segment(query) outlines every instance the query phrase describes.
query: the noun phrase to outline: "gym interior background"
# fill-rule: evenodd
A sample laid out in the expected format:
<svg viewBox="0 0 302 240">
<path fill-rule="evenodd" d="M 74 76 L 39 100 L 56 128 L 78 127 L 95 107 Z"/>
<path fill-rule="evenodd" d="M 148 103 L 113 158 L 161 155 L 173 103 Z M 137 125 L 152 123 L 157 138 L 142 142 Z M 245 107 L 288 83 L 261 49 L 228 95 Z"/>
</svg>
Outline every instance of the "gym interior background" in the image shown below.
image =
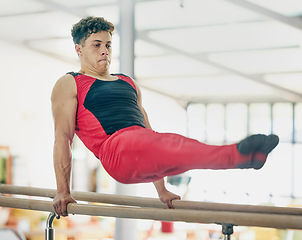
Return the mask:
<svg viewBox="0 0 302 240">
<path fill-rule="evenodd" d="M 226 170 L 222 171 L 200 170 L 191 171 L 170 182 L 169 188 L 183 196 L 183 199 L 207 201 L 285 206 L 300 206 L 302 194 L 302 98 L 302 2 L 298 0 L 120 0 L 0 0 L 0 46 L 1 54 L 0 107 L 1 113 L 0 136 L 1 182 L 10 182 L 15 185 L 50 188 L 56 188 L 52 161 L 53 129 L 50 101 L 50 94 L 55 81 L 66 72 L 79 70 L 79 64 L 70 35 L 71 26 L 81 18 L 89 15 L 102 16 L 115 24 L 116 30 L 113 36 L 113 56 L 111 72 L 121 72 L 122 58 L 129 59 L 133 67 L 129 72 L 123 72 L 135 78 L 142 88 L 143 104 L 148 113 L 153 129 L 160 132 L 174 132 L 194 138 L 210 144 L 222 144 L 233 143 L 250 134 L 257 133 L 274 133 L 279 135 L 281 143 L 270 156 L 264 168 L 260 170 Z M 72 184 L 74 190 L 114 193 L 116 189 L 115 181 L 108 176 L 96 158 L 85 149 L 79 140 L 75 137 Z M 138 220 L 135 231 L 138 239 L 217 239 L 221 237 L 220 228 L 214 225 L 175 223 L 172 233 L 162 233 L 159 222 Z M 70 216 L 56 224 L 61 230 L 58 239 L 113 239 L 115 219 Z M 25 234 L 28 239 L 44 239 L 40 227 L 45 218 L 42 213 L 32 214 L 20 210 L 13 213 L 1 208 L 1 227 L 9 224 L 5 213 L 10 214 L 9 223 Z M 238 227 L 236 239 L 246 240 L 259 239 L 301 239 L 301 232 L 295 231 Z M 125 193 L 157 197 L 152 184 L 138 184 L 134 186 L 123 186 Z M 128 30 L 133 36 L 133 54 L 121 56 L 123 39 Z M 7 159 L 12 155 L 11 179 L 5 174 Z M 132 28 L 121 23 L 121 15 L 133 22 Z M 125 13 L 124 4 L 131 5 L 133 12 Z"/>
</svg>

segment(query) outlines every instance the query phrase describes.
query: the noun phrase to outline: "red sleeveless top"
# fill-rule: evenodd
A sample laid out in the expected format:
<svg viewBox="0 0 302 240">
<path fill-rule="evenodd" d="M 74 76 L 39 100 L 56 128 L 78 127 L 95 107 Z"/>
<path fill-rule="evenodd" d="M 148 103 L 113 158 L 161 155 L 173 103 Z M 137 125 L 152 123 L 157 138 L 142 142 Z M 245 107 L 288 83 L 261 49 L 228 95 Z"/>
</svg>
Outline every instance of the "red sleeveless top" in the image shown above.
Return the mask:
<svg viewBox="0 0 302 240">
<path fill-rule="evenodd" d="M 137 102 L 137 90 L 133 80 L 129 77 L 122 74 L 113 74 L 119 78 L 113 81 L 107 81 L 101 80 L 79 73 L 69 72 L 74 77 L 77 88 L 77 97 L 78 103 L 76 117 L 76 123 L 75 132 L 87 148 L 95 154 L 98 157 L 100 147 L 107 138 L 115 132 L 121 129 L 132 126 L 138 126 L 145 127 L 144 121 L 144 117 L 139 108 Z"/>
</svg>

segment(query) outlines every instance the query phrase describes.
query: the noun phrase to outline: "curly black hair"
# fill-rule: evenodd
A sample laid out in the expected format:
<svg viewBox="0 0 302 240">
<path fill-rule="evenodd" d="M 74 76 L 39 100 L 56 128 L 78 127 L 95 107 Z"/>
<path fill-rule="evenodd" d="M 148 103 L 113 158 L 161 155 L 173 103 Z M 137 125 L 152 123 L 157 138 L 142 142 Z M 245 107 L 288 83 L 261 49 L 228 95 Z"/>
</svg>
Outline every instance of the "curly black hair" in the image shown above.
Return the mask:
<svg viewBox="0 0 302 240">
<path fill-rule="evenodd" d="M 102 17 L 94 17 L 90 16 L 80 20 L 79 22 L 73 25 L 71 32 L 72 37 L 75 44 L 79 44 L 84 45 L 85 42 L 88 37 L 93 33 L 97 33 L 101 31 L 105 31 L 110 33 L 112 35 L 114 31 L 114 25 L 110 22 L 106 20 Z"/>
</svg>

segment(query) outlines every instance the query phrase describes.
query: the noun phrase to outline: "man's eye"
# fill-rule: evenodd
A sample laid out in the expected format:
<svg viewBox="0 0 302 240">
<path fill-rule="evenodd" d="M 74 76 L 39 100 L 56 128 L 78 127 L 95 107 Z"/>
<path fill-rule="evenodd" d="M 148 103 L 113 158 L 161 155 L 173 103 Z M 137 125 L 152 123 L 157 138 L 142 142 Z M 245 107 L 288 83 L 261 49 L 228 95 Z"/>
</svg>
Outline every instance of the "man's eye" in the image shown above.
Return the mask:
<svg viewBox="0 0 302 240">
<path fill-rule="evenodd" d="M 105 46 L 108 48 L 109 48 L 112 46 L 110 45 Z"/>
<path fill-rule="evenodd" d="M 97 47 L 101 46 L 99 45 L 101 44 L 95 44 L 92 46 Z"/>
</svg>

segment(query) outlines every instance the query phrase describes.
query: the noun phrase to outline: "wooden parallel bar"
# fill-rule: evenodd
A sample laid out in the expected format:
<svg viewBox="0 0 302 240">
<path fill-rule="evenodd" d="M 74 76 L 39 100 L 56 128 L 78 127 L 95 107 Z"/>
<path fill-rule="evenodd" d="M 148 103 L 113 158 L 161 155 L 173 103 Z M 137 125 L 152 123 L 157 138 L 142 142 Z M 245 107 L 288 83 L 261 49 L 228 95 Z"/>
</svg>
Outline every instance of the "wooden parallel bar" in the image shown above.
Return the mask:
<svg viewBox="0 0 302 240">
<path fill-rule="evenodd" d="M 140 207 L 115 206 L 111 206 L 92 204 L 68 204 L 68 213 L 73 214 L 115 217 L 121 218 L 150 219 L 164 221 L 177 221 L 199 223 L 227 223 L 244 226 L 252 226 L 273 228 L 286 229 L 302 229 L 302 216 L 290 215 L 280 215 L 272 214 L 254 213 L 232 212 L 200 210 L 174 209 L 142 208 Z M 35 200 L 1 196 L 0 197 L 0 206 L 14 208 L 16 208 L 53 212 L 52 201 Z"/>
<path fill-rule="evenodd" d="M 173 205 L 175 209 L 201 210 L 216 211 L 221 211 L 257 213 L 264 213 L 284 215 L 295 215 L 302 216 L 302 208 L 279 207 L 269 206 L 243 205 L 245 204 L 226 204 L 222 203 L 200 202 L 192 201 L 174 200 Z M 150 198 L 129 196 L 118 195 L 112 194 L 105 194 L 88 192 L 72 191 L 72 195 L 76 200 L 83 201 L 102 203 L 121 205 L 156 208 L 166 208 L 166 205 L 162 203 L 159 199 L 154 198 Z M 2 184 L 0 186 L 0 193 L 24 195 L 32 196 L 49 197 L 53 198 L 56 194 L 56 190 L 52 189 L 38 188 L 15 186 Z"/>
</svg>

